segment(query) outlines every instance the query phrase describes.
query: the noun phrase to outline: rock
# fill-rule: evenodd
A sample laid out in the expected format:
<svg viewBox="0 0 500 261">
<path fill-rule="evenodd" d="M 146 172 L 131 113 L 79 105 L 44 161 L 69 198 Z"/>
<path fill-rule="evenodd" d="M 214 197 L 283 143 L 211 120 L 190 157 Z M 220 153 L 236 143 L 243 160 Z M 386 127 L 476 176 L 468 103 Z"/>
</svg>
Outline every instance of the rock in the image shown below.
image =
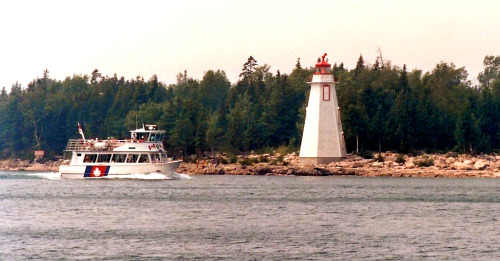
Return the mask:
<svg viewBox="0 0 500 261">
<path fill-rule="evenodd" d="M 466 160 L 462 163 L 469 165 L 472 165 L 474 163 L 470 160 Z"/>
<path fill-rule="evenodd" d="M 265 175 L 265 174 L 273 172 L 269 167 L 265 166 L 258 166 L 254 168 L 254 175 Z"/>
<path fill-rule="evenodd" d="M 383 165 L 383 162 L 375 162 L 371 164 L 372 167 L 376 167 L 379 168 L 383 167 L 384 163 Z"/>
<path fill-rule="evenodd" d="M 446 163 L 451 164 L 456 162 L 456 159 L 452 157 L 448 157 L 445 159 Z"/>
<path fill-rule="evenodd" d="M 439 168 L 444 168 L 448 167 L 448 163 L 444 160 L 441 158 L 437 158 L 439 159 L 435 159 L 434 162 L 434 166 L 438 167 Z"/>
<path fill-rule="evenodd" d="M 405 163 L 404 166 L 404 167 L 408 169 L 412 169 L 415 168 L 415 164 L 411 161 L 409 161 Z"/>
<path fill-rule="evenodd" d="M 464 162 L 456 162 L 451 165 L 452 169 L 459 170 L 472 170 L 473 168 L 473 166 L 469 164 L 467 164 Z"/>
<path fill-rule="evenodd" d="M 482 170 L 487 169 L 485 168 L 489 165 L 486 162 L 482 161 L 477 161 L 474 165 L 474 169 L 478 170 Z"/>
<path fill-rule="evenodd" d="M 364 166 L 364 164 L 360 162 L 355 162 L 350 166 L 353 168 L 359 168 Z"/>
</svg>

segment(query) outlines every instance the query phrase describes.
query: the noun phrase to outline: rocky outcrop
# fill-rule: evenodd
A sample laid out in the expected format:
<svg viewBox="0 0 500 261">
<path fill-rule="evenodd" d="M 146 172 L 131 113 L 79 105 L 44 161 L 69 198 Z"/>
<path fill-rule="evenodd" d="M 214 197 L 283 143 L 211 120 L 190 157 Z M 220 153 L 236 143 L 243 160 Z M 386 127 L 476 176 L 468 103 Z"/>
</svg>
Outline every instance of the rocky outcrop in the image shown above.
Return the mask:
<svg viewBox="0 0 500 261">
<path fill-rule="evenodd" d="M 395 153 L 386 152 L 377 157 L 377 159 L 365 159 L 353 154 L 349 155 L 346 160 L 323 165 L 315 165 L 301 162 L 297 154 L 293 153 L 282 157 L 283 161 L 276 164 L 278 156 L 262 155 L 247 156 L 253 160 L 265 158 L 266 162 L 261 162 L 247 166 L 243 166 L 239 164 L 232 164 L 220 165 L 204 169 L 196 168 L 195 164 L 182 164 L 178 172 L 190 174 L 213 174 L 218 175 L 222 174 L 231 175 L 285 175 L 308 176 L 321 176 L 344 175 L 367 176 L 378 177 L 382 176 L 399 177 L 500 177 L 500 156 L 492 155 L 485 155 L 473 156 L 453 153 L 443 154 L 399 155 Z"/>
</svg>

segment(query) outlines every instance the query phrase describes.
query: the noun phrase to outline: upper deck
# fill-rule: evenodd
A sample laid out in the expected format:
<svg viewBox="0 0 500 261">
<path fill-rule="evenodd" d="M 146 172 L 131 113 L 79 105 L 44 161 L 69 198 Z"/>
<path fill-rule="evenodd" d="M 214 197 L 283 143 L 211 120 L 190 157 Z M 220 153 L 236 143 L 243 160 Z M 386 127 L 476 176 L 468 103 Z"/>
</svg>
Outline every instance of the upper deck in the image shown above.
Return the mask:
<svg viewBox="0 0 500 261">
<path fill-rule="evenodd" d="M 155 125 L 146 125 L 146 127 L 130 131 L 131 135 L 130 139 L 119 140 L 117 139 L 105 139 L 107 140 L 93 139 L 86 140 L 82 139 L 70 139 L 67 144 L 66 151 L 163 151 L 163 146 L 162 141 L 166 132 L 163 130 L 157 130 Z"/>
</svg>

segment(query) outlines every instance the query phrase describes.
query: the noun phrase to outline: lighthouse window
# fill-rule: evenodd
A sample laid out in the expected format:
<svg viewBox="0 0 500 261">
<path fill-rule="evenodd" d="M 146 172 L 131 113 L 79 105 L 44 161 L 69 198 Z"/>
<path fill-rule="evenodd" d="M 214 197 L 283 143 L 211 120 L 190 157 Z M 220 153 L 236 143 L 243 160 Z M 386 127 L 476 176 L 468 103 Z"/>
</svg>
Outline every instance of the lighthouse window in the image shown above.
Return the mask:
<svg viewBox="0 0 500 261">
<path fill-rule="evenodd" d="M 323 101 L 330 101 L 330 86 L 328 85 L 324 85 L 323 88 Z"/>
</svg>

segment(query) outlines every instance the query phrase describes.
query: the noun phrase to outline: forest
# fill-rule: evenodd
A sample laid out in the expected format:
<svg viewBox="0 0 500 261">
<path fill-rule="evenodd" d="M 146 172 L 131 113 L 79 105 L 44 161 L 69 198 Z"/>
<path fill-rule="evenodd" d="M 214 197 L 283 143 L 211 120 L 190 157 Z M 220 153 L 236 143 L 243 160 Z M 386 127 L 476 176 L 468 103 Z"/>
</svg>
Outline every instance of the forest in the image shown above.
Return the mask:
<svg viewBox="0 0 500 261">
<path fill-rule="evenodd" d="M 79 138 L 77 125 L 79 121 L 87 137 L 127 137 L 129 130 L 143 124 L 157 124 L 159 128 L 167 130 L 166 146 L 170 153 L 202 156 L 214 152 L 243 153 L 269 151 L 281 146 L 299 150 L 309 89 L 308 81 L 312 78 L 312 68 L 302 67 L 299 58 L 291 73 L 273 72 L 268 64 L 261 65 L 251 56 L 244 63 L 238 82 L 231 84 L 224 71 L 207 70 L 201 80 L 191 78 L 186 71 L 178 74 L 176 83 L 167 85 L 158 81 L 156 74 L 147 80 L 140 76 L 131 79 L 115 76 L 102 76 L 97 69 L 88 75 L 74 75 L 62 80 L 51 79 L 49 71 L 45 70 L 42 78 L 35 79 L 24 88 L 17 83 L 12 86 L 9 93 L 3 88 L 0 95 L 0 158 L 13 158 L 32 159 L 34 150 L 44 150 L 49 157 L 61 155 L 69 138 Z M 500 56 L 485 56 L 484 71 L 477 76 L 478 84 L 472 84 L 464 67 L 458 68 L 452 63 L 439 62 L 430 73 L 417 69 L 408 72 L 406 67 L 394 66 L 378 57 L 373 64 L 367 62 L 360 56 L 354 69 L 348 69 L 342 63 L 333 65 L 332 71 L 338 84 L 336 88 L 348 152 L 379 151 L 393 151 L 408 153 L 416 151 L 437 152 L 453 151 L 472 154 L 496 152 L 500 147 Z"/>
</svg>

